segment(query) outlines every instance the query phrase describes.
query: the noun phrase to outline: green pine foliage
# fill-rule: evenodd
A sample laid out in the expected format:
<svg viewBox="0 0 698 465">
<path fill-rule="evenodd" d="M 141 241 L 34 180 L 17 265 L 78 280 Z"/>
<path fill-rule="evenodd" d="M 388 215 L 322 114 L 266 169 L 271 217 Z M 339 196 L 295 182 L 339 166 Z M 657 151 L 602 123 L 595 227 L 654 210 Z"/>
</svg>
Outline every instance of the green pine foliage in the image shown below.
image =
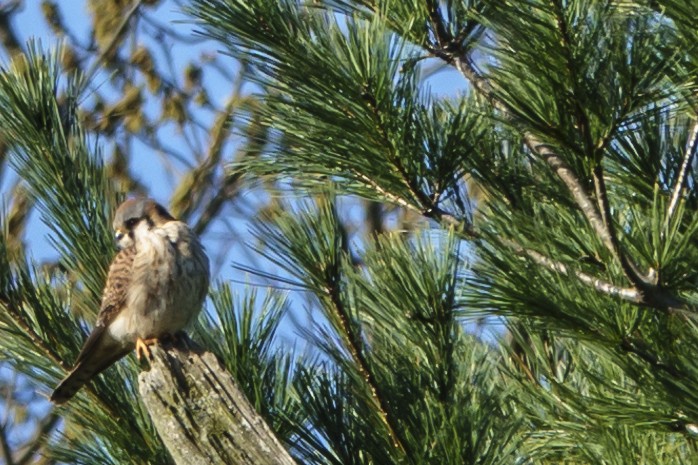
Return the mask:
<svg viewBox="0 0 698 465">
<path fill-rule="evenodd" d="M 215 352 L 300 464 L 696 464 L 698 425 L 698 331 L 695 313 L 698 309 L 698 177 L 698 49 L 690 1 L 532 0 L 511 1 L 361 0 L 194 0 L 187 10 L 205 36 L 219 40 L 226 53 L 247 63 L 262 96 L 252 118 L 265 131 L 258 153 L 229 168 L 285 197 L 260 214 L 253 231 L 257 252 L 276 271 L 241 265 L 239 269 L 288 290 L 248 289 L 239 294 L 225 281 L 212 286 L 209 309 L 198 322 L 194 338 Z M 112 250 L 109 219 L 122 195 L 106 176 L 101 153 L 77 119 L 83 82 L 60 76 L 55 54 L 37 49 L 0 72 L 0 127 L 11 148 L 11 161 L 50 229 L 63 270 L 39 270 L 29 255 L 12 255 L 5 215 L 0 244 L 0 358 L 47 390 L 64 374 L 92 323 Z M 170 459 L 136 394 L 136 362 L 130 357 L 102 375 L 61 411 L 66 425 L 49 440 L 51 457 L 67 463 L 169 463 Z M 386 205 L 390 215 L 412 215 L 409 227 L 362 235 L 351 229 L 345 200 L 358 197 Z M 424 64 L 435 60 L 460 72 L 467 91 L 448 98 L 434 92 L 424 80 Z M 298 346 L 279 336 L 284 317 L 306 311 L 307 323 L 296 331 Z"/>
</svg>

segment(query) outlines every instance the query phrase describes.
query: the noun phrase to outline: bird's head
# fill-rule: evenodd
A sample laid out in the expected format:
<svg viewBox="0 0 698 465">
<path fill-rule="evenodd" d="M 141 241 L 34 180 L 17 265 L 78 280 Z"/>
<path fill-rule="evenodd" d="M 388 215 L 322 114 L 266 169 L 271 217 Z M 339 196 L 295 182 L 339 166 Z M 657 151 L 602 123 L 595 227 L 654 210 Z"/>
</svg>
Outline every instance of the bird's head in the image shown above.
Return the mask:
<svg viewBox="0 0 698 465">
<path fill-rule="evenodd" d="M 134 234 L 136 229 L 142 225 L 149 229 L 155 227 L 159 227 L 170 221 L 176 220 L 170 215 L 165 208 L 151 199 L 145 198 L 135 198 L 127 200 L 120 205 L 117 209 L 114 217 L 113 226 L 116 242 L 121 250 L 130 246 L 134 243 Z"/>
</svg>

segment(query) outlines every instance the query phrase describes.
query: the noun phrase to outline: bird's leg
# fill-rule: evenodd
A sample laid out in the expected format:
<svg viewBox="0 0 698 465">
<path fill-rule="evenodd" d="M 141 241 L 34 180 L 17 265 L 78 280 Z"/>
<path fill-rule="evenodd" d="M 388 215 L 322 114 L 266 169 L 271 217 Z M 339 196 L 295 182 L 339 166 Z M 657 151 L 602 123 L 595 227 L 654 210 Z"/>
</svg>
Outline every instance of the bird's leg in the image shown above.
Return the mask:
<svg viewBox="0 0 698 465">
<path fill-rule="evenodd" d="M 187 350 L 191 349 L 190 348 L 188 335 L 183 331 L 177 331 L 173 336 L 174 343 L 179 346 Z"/>
<path fill-rule="evenodd" d="M 184 350 L 190 352 L 200 355 L 204 352 L 203 348 L 190 338 L 185 331 L 178 331 L 173 335 L 174 341 L 180 350 Z"/>
<path fill-rule="evenodd" d="M 154 344 L 158 342 L 158 338 L 152 337 L 154 338 L 148 338 L 144 339 L 140 338 L 137 338 L 136 343 L 136 357 L 140 362 L 141 356 L 145 355 L 148 359 L 152 360 L 152 355 L 148 346 Z"/>
</svg>

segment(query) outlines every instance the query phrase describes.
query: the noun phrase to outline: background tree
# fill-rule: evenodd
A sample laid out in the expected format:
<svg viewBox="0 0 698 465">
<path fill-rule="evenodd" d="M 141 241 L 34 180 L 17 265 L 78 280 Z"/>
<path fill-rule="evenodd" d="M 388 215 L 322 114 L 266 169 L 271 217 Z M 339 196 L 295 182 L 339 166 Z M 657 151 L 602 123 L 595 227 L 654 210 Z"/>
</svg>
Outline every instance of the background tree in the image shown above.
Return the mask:
<svg viewBox="0 0 698 465">
<path fill-rule="evenodd" d="M 196 337 L 217 352 L 279 437 L 301 463 L 694 463 L 698 427 L 695 308 L 697 272 L 695 155 L 698 150 L 697 42 L 690 1 L 389 1 L 195 0 L 185 8 L 203 35 L 218 40 L 228 54 L 242 62 L 258 93 L 253 111 L 230 112 L 247 132 L 254 156 L 227 159 L 224 179 L 250 178 L 250 192 L 274 194 L 254 226 L 255 247 L 276 269 L 255 263 L 239 268 L 287 289 L 290 300 L 271 290 L 260 303 L 258 291 L 236 299 L 226 282 L 212 289 L 212 308 L 201 320 Z M 56 56 L 35 51 L 7 68 L 0 79 L 0 121 L 12 165 L 52 231 L 62 269 L 43 272 L 29 264 L 11 231 L 12 215 L 3 215 L 1 300 L 4 359 L 35 383 L 51 385 L 78 349 L 88 313 L 69 313 L 68 308 L 95 308 L 110 250 L 108 225 L 111 209 L 128 187 L 114 183 L 85 131 L 95 129 L 78 112 L 90 80 L 60 81 Z M 169 458 L 132 388 L 136 364 L 131 358 L 110 371 L 64 410 L 65 425 L 45 438 L 45 456 L 73 463 L 169 462 Z M 468 91 L 455 97 L 441 97 L 426 86 L 423 73 L 435 61 L 460 72 Z M 302 353 L 275 334 L 284 313 L 300 318 L 305 310 Z M 368 226 L 356 221 L 355 197 L 371 200 Z"/>
</svg>

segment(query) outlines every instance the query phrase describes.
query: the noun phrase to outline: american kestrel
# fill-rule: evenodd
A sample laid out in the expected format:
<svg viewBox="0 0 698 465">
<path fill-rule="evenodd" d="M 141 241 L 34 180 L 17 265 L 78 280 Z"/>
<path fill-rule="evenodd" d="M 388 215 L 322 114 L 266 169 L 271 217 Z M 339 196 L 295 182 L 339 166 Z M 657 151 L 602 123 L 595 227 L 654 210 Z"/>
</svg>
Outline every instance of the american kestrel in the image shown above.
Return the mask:
<svg viewBox="0 0 698 465">
<path fill-rule="evenodd" d="M 110 266 L 99 314 L 94 328 L 84 345 L 71 372 L 62 380 L 51 396 L 51 401 L 60 404 L 67 401 L 88 381 L 135 348 L 137 357 L 150 356 L 149 346 L 161 339 L 174 337 L 198 316 L 209 286 L 209 261 L 197 237 L 185 223 L 175 219 L 160 205 L 150 199 L 139 198 L 125 201 L 117 209 L 113 224 L 119 251 Z"/>
</svg>

